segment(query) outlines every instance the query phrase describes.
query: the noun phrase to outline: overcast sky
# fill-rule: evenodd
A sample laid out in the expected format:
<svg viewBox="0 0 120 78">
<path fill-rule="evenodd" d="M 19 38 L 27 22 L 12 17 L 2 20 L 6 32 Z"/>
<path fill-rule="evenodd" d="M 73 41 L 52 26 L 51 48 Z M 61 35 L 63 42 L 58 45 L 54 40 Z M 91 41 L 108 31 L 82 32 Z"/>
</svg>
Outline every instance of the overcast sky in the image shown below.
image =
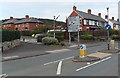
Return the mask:
<svg viewBox="0 0 120 78">
<path fill-rule="evenodd" d="M 59 15 L 61 16 L 57 19 L 60 21 L 65 21 L 66 17 L 68 17 L 73 10 L 72 9 L 72 8 L 74 5 L 78 8 L 76 9 L 82 11 L 87 12 L 88 9 L 91 9 L 92 10 L 92 14 L 94 14 L 98 15 L 99 12 L 102 13 L 102 17 L 104 18 L 107 13 L 106 11 L 106 7 L 109 7 L 110 9 L 110 19 L 113 15 L 114 16 L 116 20 L 118 17 L 118 1 L 120 0 L 67 0 L 69 1 L 61 0 L 23 0 L 25 1 L 17 0 L 1 0 L 0 3 L 0 18 L 2 19 L 6 19 L 10 17 L 11 16 L 13 16 L 15 18 L 20 18 L 26 16 L 24 15 L 29 15 L 31 17 L 44 18 L 53 19 L 53 16 L 57 16 Z"/>
</svg>

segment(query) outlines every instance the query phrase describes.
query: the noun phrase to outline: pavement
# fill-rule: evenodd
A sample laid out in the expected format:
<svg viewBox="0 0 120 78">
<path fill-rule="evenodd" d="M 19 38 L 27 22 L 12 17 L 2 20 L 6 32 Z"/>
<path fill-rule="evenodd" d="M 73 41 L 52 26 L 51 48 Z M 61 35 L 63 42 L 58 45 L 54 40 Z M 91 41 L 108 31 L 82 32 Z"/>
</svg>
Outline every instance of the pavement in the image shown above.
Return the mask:
<svg viewBox="0 0 120 78">
<path fill-rule="evenodd" d="M 16 60 L 14 60 L 2 62 L 3 68 L 3 74 L 7 74 L 9 76 L 118 76 L 118 57 L 119 53 L 108 55 L 110 56 L 104 56 L 104 58 L 98 61 L 91 62 L 87 62 L 81 63 L 82 62 L 76 63 L 71 60 L 74 58 L 74 57 L 79 55 L 79 49 L 73 48 L 74 47 L 70 48 L 70 51 L 66 51 L 62 52 L 54 53 L 42 56 L 33 57 L 27 58 Z M 102 43 L 97 43 L 94 45 L 98 44 L 102 44 L 102 46 L 96 46 L 88 48 L 87 49 L 87 55 L 93 54 L 102 49 L 108 48 L 107 47 L 104 42 L 100 42 Z"/>
</svg>

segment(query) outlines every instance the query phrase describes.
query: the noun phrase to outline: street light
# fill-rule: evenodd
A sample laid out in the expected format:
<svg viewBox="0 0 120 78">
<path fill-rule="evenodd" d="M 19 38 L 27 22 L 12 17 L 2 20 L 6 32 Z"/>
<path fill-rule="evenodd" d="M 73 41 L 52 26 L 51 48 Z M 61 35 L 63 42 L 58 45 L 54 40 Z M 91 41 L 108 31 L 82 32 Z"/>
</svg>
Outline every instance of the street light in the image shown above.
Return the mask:
<svg viewBox="0 0 120 78">
<path fill-rule="evenodd" d="M 107 20 L 107 24 L 109 24 L 109 7 L 107 7 L 107 16 L 108 16 Z M 109 33 L 109 29 L 108 31 L 108 50 L 110 50 L 110 44 L 109 41 L 110 43 Z"/>
<path fill-rule="evenodd" d="M 54 39 L 55 37 L 55 27 L 56 23 L 55 22 L 60 16 L 60 15 L 57 17 L 54 16 Z"/>
</svg>

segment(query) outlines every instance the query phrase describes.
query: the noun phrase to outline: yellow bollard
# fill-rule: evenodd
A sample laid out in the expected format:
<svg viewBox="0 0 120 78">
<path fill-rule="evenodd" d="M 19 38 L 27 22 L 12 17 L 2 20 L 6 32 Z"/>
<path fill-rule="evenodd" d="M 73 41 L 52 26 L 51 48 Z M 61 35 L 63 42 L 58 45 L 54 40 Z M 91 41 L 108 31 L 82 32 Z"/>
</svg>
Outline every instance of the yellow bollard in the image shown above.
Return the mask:
<svg viewBox="0 0 120 78">
<path fill-rule="evenodd" d="M 86 45 L 82 44 L 81 46 L 80 44 L 80 57 L 85 57 L 86 55 Z"/>
</svg>

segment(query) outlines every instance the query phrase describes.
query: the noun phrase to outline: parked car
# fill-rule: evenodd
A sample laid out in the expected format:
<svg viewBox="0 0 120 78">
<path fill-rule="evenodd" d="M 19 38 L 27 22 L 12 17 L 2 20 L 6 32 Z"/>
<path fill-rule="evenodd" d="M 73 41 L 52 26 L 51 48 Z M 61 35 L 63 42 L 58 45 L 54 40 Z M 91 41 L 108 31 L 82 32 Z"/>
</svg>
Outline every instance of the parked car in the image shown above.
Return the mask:
<svg viewBox="0 0 120 78">
<path fill-rule="evenodd" d="M 42 34 L 36 34 L 35 36 L 36 40 L 40 35 L 44 35 Z"/>
</svg>

